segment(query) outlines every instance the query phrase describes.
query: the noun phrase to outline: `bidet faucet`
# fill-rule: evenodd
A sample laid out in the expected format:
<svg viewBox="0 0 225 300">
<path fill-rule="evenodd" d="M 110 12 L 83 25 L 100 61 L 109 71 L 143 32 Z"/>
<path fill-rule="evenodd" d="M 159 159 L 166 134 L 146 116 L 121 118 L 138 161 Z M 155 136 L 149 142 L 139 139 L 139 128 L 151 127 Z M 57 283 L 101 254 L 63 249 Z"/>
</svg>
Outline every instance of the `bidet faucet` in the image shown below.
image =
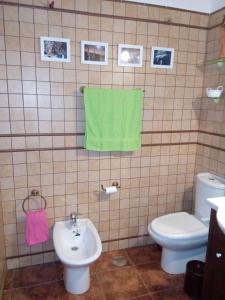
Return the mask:
<svg viewBox="0 0 225 300">
<path fill-rule="evenodd" d="M 77 223 L 77 215 L 79 215 L 75 212 L 74 212 L 70 214 L 71 221 L 72 223 L 72 227 L 76 227 Z"/>
</svg>

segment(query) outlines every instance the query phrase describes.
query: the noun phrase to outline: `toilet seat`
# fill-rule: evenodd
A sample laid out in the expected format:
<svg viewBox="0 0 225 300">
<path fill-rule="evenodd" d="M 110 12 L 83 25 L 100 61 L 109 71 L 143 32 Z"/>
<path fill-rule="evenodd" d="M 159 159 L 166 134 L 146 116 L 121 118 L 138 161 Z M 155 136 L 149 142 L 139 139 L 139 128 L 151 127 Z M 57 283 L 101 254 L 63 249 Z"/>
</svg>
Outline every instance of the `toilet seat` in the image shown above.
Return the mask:
<svg viewBox="0 0 225 300">
<path fill-rule="evenodd" d="M 196 217 L 185 212 L 178 212 L 159 217 L 155 219 L 151 222 L 151 231 L 157 235 L 163 238 L 172 240 L 176 239 L 177 240 L 183 240 L 190 239 L 203 238 L 207 236 L 208 232 L 208 227 L 197 219 Z"/>
</svg>

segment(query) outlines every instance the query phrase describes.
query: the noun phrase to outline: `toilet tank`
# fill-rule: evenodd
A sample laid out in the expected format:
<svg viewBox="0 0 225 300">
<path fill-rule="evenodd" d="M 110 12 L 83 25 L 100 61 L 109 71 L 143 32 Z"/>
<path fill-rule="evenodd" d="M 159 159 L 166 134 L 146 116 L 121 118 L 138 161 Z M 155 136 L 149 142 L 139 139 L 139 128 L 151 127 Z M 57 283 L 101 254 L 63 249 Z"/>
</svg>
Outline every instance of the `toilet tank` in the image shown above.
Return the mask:
<svg viewBox="0 0 225 300">
<path fill-rule="evenodd" d="M 206 220 L 210 218 L 210 208 L 207 203 L 206 200 L 207 198 L 214 197 L 224 196 L 225 194 L 225 179 L 219 177 L 215 175 L 208 173 L 198 173 L 196 177 L 196 183 L 195 204 L 195 213 L 196 217 L 203 220 L 205 219 Z"/>
</svg>

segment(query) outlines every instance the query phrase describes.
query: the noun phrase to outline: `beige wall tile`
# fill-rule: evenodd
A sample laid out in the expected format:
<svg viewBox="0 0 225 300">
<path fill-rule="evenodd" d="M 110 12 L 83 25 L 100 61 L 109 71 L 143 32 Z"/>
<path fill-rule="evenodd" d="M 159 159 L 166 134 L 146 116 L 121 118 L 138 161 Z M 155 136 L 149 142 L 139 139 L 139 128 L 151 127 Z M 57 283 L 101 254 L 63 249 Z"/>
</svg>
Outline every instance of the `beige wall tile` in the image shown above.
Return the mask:
<svg viewBox="0 0 225 300">
<path fill-rule="evenodd" d="M 80 86 L 100 86 L 112 88 L 125 88 L 140 87 L 145 90 L 143 121 L 142 128 L 147 131 L 176 130 L 196 128 L 200 127 L 208 130 L 223 131 L 224 104 L 217 105 L 202 101 L 201 112 L 197 94 L 201 94 L 202 86 L 216 86 L 223 81 L 223 73 L 213 69 L 215 76 L 211 77 L 207 68 L 205 82 L 197 64 L 205 56 L 207 35 L 204 29 L 192 29 L 184 27 L 123 19 L 110 18 L 24 7 L 4 6 L 4 18 L 5 38 L 0 41 L 1 89 L 1 105 L 0 121 L 1 133 L 44 133 L 51 134 L 46 136 L 8 137 L 1 138 L 0 148 L 72 147 L 83 146 L 84 136 L 63 135 L 66 133 L 84 132 L 84 110 L 83 97 L 78 90 Z M 21 202 L 31 189 L 35 187 L 47 198 L 49 225 L 68 216 L 71 210 L 77 210 L 92 219 L 99 230 L 102 239 L 127 238 L 126 240 L 106 243 L 104 249 L 116 249 L 148 242 L 142 238 L 129 239 L 130 235 L 147 234 L 147 223 L 159 214 L 183 210 L 191 211 L 193 179 L 196 158 L 198 171 L 208 169 L 223 175 L 224 157 L 221 152 L 216 154 L 207 148 L 194 145 L 168 146 L 146 146 L 136 153 L 93 153 L 82 150 L 42 151 L 0 153 L 1 173 L 1 187 L 4 213 L 3 218 L 5 233 L 7 238 L 6 255 L 27 253 L 28 257 L 7 261 L 10 268 L 38 263 L 55 259 L 51 256 L 30 255 L 30 252 L 52 249 L 52 242 L 29 249 L 24 243 L 24 218 L 21 208 Z M 104 1 L 72 1 L 64 0 L 57 2 L 56 7 L 114 15 L 147 19 L 169 21 L 204 26 L 208 21 L 208 17 L 170 9 L 162 9 L 129 3 Z M 40 60 L 40 44 L 39 37 L 45 35 L 71 38 L 72 63 L 44 62 Z M 101 67 L 80 64 L 80 40 L 105 41 L 109 43 L 109 65 Z M 127 43 L 144 45 L 144 62 L 142 68 L 123 68 L 117 66 L 117 47 L 118 43 Z M 175 47 L 175 63 L 173 70 L 158 70 L 150 67 L 151 47 L 157 45 Z M 142 142 L 148 144 L 191 142 L 196 142 L 197 136 L 177 133 L 171 134 L 142 134 Z M 206 50 L 212 56 L 220 50 L 216 42 L 220 33 L 213 29 Z M 101 183 L 105 186 L 111 185 L 115 179 L 121 184 L 121 188 L 117 194 L 108 196 L 101 192 Z M 206 141 L 219 146 L 224 146 L 224 139 L 211 139 L 207 136 L 200 136 L 200 140 Z M 43 5 L 43 1 L 36 1 L 34 5 Z M 51 137 L 52 133 L 62 134 Z M 16 220 L 13 224 L 8 221 Z"/>
</svg>

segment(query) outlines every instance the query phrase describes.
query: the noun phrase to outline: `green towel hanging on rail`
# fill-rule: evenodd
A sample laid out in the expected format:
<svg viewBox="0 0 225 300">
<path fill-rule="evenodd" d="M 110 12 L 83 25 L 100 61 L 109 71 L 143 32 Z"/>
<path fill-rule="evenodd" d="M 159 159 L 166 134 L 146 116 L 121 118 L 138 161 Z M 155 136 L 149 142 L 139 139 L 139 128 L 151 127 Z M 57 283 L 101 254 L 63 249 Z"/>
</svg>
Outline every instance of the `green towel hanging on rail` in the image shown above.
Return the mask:
<svg viewBox="0 0 225 300">
<path fill-rule="evenodd" d="M 129 90 L 119 89 L 86 88 L 85 88 L 84 93 L 86 127 L 85 134 L 85 146 L 87 150 L 102 151 L 131 151 L 138 150 L 141 145 L 141 120 L 143 101 L 143 91 L 138 89 Z"/>
</svg>

